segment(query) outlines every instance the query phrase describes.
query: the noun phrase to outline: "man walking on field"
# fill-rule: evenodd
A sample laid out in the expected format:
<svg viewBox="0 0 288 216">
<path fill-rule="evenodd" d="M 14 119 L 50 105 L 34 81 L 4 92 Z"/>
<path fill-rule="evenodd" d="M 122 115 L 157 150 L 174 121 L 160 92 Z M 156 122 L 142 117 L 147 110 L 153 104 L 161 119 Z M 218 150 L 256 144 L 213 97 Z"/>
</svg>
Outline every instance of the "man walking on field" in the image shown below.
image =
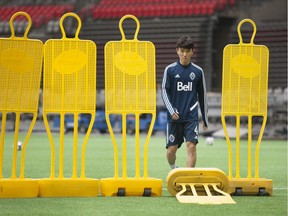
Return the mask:
<svg viewBox="0 0 288 216">
<path fill-rule="evenodd" d="M 208 111 L 206 99 L 206 87 L 204 73 L 201 67 L 191 62 L 191 58 L 194 50 L 194 44 L 191 38 L 187 36 L 183 36 L 178 39 L 176 47 L 176 51 L 179 57 L 178 61 L 168 65 L 165 69 L 162 82 L 162 98 L 167 109 L 168 113 L 166 152 L 167 159 L 171 169 L 178 167 L 175 165 L 176 159 L 176 155 L 177 149 L 181 147 L 182 144 L 185 140 L 187 149 L 187 158 L 186 167 L 195 167 L 197 157 L 196 150 L 196 146 L 198 142 L 199 123 L 198 114 L 198 106 L 200 106 L 202 117 L 204 130 L 208 130 L 208 120 L 207 115 Z"/>
</svg>

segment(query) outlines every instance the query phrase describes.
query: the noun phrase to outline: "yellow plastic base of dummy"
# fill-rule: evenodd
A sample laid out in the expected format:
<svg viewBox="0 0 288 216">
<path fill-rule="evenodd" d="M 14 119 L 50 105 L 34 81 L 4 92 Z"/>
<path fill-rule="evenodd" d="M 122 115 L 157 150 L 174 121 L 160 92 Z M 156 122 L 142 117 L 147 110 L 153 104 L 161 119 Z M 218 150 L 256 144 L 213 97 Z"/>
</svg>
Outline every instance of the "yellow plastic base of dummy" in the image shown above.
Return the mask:
<svg viewBox="0 0 288 216">
<path fill-rule="evenodd" d="M 257 178 L 231 178 L 233 179 L 229 179 L 229 188 L 228 193 L 232 195 L 260 195 L 264 196 L 265 195 L 269 195 L 271 196 L 273 192 L 273 182 L 271 179 Z"/>
<path fill-rule="evenodd" d="M 0 198 L 30 198 L 37 197 L 38 195 L 38 180 L 34 179 L 27 179 L 23 178 L 25 179 L 0 179 Z"/>
<path fill-rule="evenodd" d="M 49 179 L 43 179 L 39 180 L 39 196 L 42 197 L 94 197 L 98 196 L 99 192 L 99 179 L 87 179 L 89 178 L 81 179 L 70 179 L 60 178 L 62 179 L 57 178 L 53 179 L 51 178 Z"/>
<path fill-rule="evenodd" d="M 101 195 L 104 196 L 161 196 L 162 194 L 162 179 L 148 178 L 105 178 L 100 180 Z"/>
</svg>

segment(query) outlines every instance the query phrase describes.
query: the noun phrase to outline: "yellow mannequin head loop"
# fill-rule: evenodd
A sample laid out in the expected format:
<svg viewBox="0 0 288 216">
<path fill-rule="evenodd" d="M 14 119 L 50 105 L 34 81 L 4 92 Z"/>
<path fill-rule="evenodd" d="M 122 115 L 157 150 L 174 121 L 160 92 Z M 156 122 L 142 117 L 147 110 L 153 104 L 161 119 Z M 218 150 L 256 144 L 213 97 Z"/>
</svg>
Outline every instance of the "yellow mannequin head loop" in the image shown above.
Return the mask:
<svg viewBox="0 0 288 216">
<path fill-rule="evenodd" d="M 27 36 L 32 24 L 32 21 L 30 15 L 25 12 L 20 11 L 14 14 L 13 15 L 10 19 L 10 24 L 11 34 L 11 38 L 14 38 L 15 37 L 15 33 L 14 29 L 13 24 L 14 19 L 18 16 L 24 16 L 26 17 L 28 21 L 28 25 L 24 33 L 23 39 L 27 39 Z"/>
<path fill-rule="evenodd" d="M 79 39 L 79 37 L 78 37 L 82 24 L 80 17 L 77 14 L 70 12 L 65 14 L 61 17 L 60 22 L 60 27 L 62 34 L 62 39 L 66 39 L 66 34 L 63 26 L 63 22 L 66 17 L 71 16 L 77 19 L 78 23 L 78 25 L 75 35 L 75 39 Z"/>
<path fill-rule="evenodd" d="M 122 26 L 123 21 L 128 18 L 129 18 L 133 19 L 136 23 L 137 26 L 136 29 L 134 36 L 134 39 L 132 39 L 137 41 L 138 40 L 137 37 L 139 32 L 140 26 L 139 20 L 133 15 L 126 15 L 122 17 L 119 22 L 119 27 L 122 37 L 122 41 L 125 40 L 126 40 L 124 32 Z"/>
<path fill-rule="evenodd" d="M 243 44 L 243 40 L 242 37 L 241 32 L 240 30 L 243 23 L 247 22 L 251 23 L 251 24 L 253 27 L 253 32 L 250 42 L 251 46 L 252 45 L 254 44 L 254 40 L 256 33 L 256 25 L 253 20 L 249 19 L 243 19 L 238 25 L 237 32 L 238 30 L 238 34 L 240 41 L 239 45 L 240 44 Z"/>
</svg>

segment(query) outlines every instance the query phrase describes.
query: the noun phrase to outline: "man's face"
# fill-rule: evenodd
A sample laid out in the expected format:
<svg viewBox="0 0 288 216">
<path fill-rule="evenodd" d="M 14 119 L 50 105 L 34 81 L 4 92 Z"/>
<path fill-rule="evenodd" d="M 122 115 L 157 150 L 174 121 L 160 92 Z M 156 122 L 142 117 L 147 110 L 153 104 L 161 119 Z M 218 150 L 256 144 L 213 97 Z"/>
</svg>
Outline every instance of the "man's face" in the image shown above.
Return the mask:
<svg viewBox="0 0 288 216">
<path fill-rule="evenodd" d="M 190 62 L 191 56 L 192 58 L 193 51 L 192 49 L 178 48 L 176 48 L 176 51 L 179 57 L 180 63 L 183 65 L 188 65 Z"/>
</svg>

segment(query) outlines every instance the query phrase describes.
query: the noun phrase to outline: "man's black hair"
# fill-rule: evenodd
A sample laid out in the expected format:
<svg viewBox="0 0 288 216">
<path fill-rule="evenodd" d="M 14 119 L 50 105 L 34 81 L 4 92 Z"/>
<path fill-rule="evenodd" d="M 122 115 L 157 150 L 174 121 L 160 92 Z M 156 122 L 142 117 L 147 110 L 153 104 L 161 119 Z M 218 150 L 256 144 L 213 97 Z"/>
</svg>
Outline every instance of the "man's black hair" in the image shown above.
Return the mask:
<svg viewBox="0 0 288 216">
<path fill-rule="evenodd" d="M 194 44 L 192 40 L 189 36 L 181 36 L 178 40 L 176 46 L 177 46 L 176 48 L 192 49 L 194 49 Z"/>
</svg>

